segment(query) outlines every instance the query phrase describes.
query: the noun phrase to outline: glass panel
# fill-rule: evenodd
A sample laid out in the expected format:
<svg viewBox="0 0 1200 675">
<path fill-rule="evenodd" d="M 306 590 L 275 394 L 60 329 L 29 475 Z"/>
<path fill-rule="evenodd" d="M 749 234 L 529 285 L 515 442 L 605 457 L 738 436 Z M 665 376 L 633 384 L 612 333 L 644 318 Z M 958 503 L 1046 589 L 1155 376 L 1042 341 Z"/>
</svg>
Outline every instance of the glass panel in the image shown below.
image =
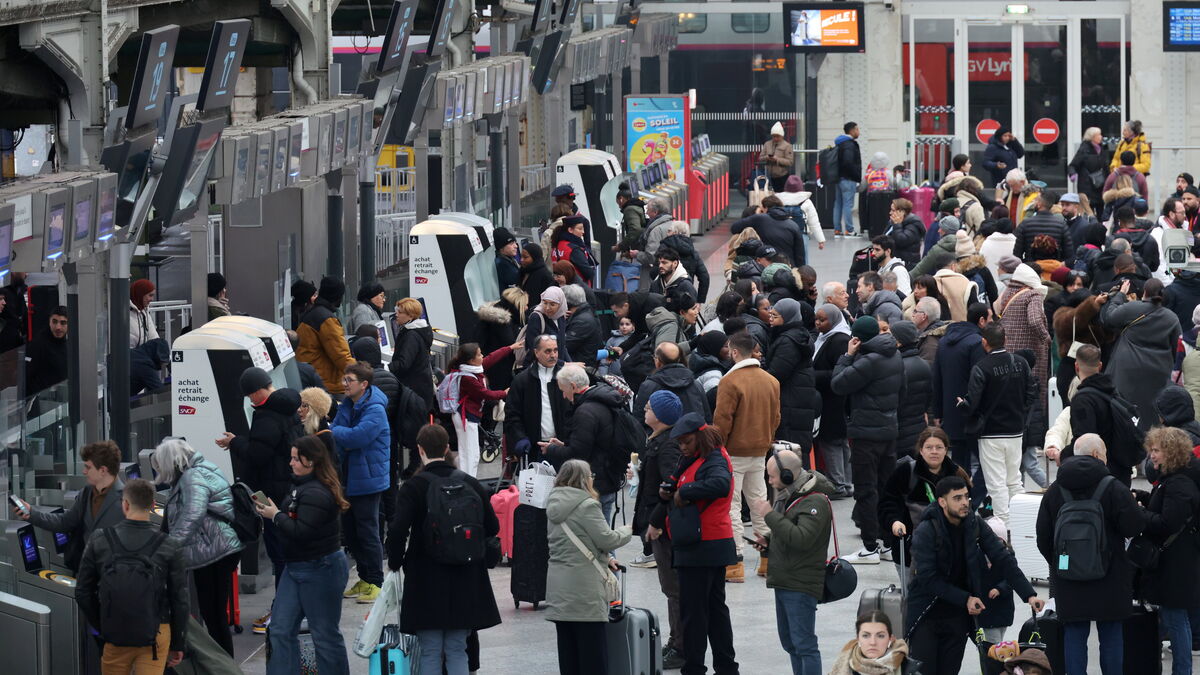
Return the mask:
<svg viewBox="0 0 1200 675">
<path fill-rule="evenodd" d="M 910 52 L 907 39 L 902 51 L 903 77 L 907 86 L 905 90 L 909 98 L 904 109 L 907 120 L 912 117 L 908 101 L 915 101 L 916 116 L 914 154 L 914 179 L 919 182 L 928 179 L 940 181 L 949 169 L 949 135 L 953 134 L 955 108 L 953 75 L 954 69 L 954 19 L 925 20 L 917 18 L 914 22 L 912 41 L 915 54 L 915 72 L 910 74 Z M 915 75 L 915 82 L 910 81 L 911 75 Z"/>
<path fill-rule="evenodd" d="M 978 139 L 980 122 L 990 120 L 1004 127 L 1010 127 L 1012 119 L 1011 55 L 1011 25 L 968 25 L 968 147 L 972 165 L 971 173 L 981 179 L 986 187 L 991 187 L 1004 178 L 1002 174 L 1015 166 L 998 167 L 994 173 L 984 169 L 982 159 L 991 133 L 985 133 L 983 142 Z"/>
<path fill-rule="evenodd" d="M 1067 142 L 1065 138 L 1066 122 L 1066 68 L 1065 47 L 1067 39 L 1065 25 L 1025 25 L 1024 30 L 1024 49 L 1026 65 L 1025 82 L 1025 123 L 1020 138 L 1025 148 L 1025 167 L 1030 180 L 1042 180 L 1050 187 L 1061 189 L 1066 187 Z"/>
<path fill-rule="evenodd" d="M 1083 19 L 1081 23 L 1081 110 L 1082 130 L 1097 126 L 1106 139 L 1118 139 L 1124 117 L 1121 108 L 1121 93 L 1122 77 L 1127 81 L 1128 73 L 1120 73 L 1122 35 L 1120 19 Z M 1072 148 L 1080 139 L 1071 139 Z"/>
<path fill-rule="evenodd" d="M 687 12 L 682 12 L 678 14 L 678 31 L 680 34 L 693 33 L 702 33 L 706 31 L 708 19 L 707 14 Z"/>
<path fill-rule="evenodd" d="M 736 33 L 762 33 L 766 32 L 770 29 L 771 21 L 771 15 L 764 13 L 747 13 L 743 14 L 730 14 L 731 28 Z"/>
</svg>

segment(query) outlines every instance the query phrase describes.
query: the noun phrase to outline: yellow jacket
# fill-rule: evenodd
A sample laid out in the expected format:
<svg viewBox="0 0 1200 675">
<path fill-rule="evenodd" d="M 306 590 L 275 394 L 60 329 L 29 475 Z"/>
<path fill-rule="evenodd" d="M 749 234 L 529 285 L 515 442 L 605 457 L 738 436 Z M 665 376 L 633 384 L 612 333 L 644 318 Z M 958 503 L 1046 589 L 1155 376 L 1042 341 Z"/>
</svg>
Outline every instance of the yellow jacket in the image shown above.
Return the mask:
<svg viewBox="0 0 1200 675">
<path fill-rule="evenodd" d="M 1120 156 L 1126 150 L 1136 153 L 1136 160 L 1133 166 L 1144 175 L 1149 175 L 1151 166 L 1151 145 L 1145 140 L 1144 132 L 1129 140 L 1122 140 L 1113 152 L 1109 170 L 1116 170 L 1121 164 Z"/>
</svg>

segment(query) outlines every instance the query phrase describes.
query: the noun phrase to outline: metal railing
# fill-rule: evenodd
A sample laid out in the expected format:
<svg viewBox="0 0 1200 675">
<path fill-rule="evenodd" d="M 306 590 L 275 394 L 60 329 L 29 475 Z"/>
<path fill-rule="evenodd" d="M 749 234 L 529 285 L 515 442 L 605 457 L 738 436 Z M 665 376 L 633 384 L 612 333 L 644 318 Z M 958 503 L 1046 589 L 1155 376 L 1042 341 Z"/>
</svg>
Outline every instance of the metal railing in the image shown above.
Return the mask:
<svg viewBox="0 0 1200 675">
<path fill-rule="evenodd" d="M 388 215 L 415 211 L 415 170 L 412 166 L 398 168 L 382 168 L 376 170 L 375 178 L 376 186 L 375 196 L 377 217 Z"/>
<path fill-rule="evenodd" d="M 408 257 L 408 233 L 415 223 L 415 212 L 409 212 L 377 216 L 376 223 L 375 254 L 377 271 L 381 271 L 389 269 Z"/>
<path fill-rule="evenodd" d="M 183 328 L 191 324 L 191 316 L 192 306 L 189 301 L 177 300 L 170 301 L 154 301 L 149 304 L 148 309 L 152 320 L 159 331 L 159 335 L 170 345 L 173 344 L 173 338 L 181 333 Z"/>
<path fill-rule="evenodd" d="M 552 176 L 551 167 L 545 164 L 537 164 L 535 165 L 525 165 L 521 167 L 521 196 L 525 197 L 544 189 L 550 188 Z"/>
<path fill-rule="evenodd" d="M 915 186 L 929 180 L 939 183 L 950 169 L 952 146 L 955 137 L 951 135 L 918 135 L 914 140 L 912 157 L 913 175 L 912 179 Z"/>
</svg>

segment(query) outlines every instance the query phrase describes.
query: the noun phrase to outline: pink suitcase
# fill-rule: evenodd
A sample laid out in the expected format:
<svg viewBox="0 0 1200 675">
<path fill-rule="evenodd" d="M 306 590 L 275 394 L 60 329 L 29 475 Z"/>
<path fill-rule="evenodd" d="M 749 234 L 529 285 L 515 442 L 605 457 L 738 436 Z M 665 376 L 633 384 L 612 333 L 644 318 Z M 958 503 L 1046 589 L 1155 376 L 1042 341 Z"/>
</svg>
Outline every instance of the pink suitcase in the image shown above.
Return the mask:
<svg viewBox="0 0 1200 675">
<path fill-rule="evenodd" d="M 927 227 L 934 221 L 934 215 L 932 211 L 932 204 L 936 191 L 932 188 L 910 188 L 899 193 L 902 197 L 909 200 L 913 205 L 913 213 L 920 217 Z"/>
<path fill-rule="evenodd" d="M 500 524 L 501 553 L 507 558 L 511 558 L 513 546 L 513 526 L 515 510 L 519 502 L 519 491 L 517 487 L 511 485 L 492 496 L 490 500 L 494 511 Z"/>
</svg>

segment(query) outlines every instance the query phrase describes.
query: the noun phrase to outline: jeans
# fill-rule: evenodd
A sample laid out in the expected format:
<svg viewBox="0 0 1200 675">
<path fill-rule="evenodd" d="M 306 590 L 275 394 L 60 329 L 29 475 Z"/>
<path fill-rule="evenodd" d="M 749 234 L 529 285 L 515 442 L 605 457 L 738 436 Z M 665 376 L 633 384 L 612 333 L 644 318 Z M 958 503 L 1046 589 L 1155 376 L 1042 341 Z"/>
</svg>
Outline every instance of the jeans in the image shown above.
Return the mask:
<svg viewBox="0 0 1200 675">
<path fill-rule="evenodd" d="M 860 531 L 865 550 L 876 550 L 881 533 L 878 512 L 878 501 L 895 466 L 895 458 L 892 441 L 883 441 L 859 439 L 851 439 L 851 463 L 853 468 L 854 502 L 852 518 Z"/>
<path fill-rule="evenodd" d="M 608 671 L 607 657 L 606 622 L 555 622 L 557 638 L 557 647 L 560 675 L 605 675 Z"/>
<path fill-rule="evenodd" d="M 1159 613 L 1162 626 L 1170 640 L 1172 652 L 1172 675 L 1192 675 L 1192 660 L 1191 649 L 1193 636 L 1189 619 L 1189 610 L 1180 608 L 1172 608 L 1160 607 Z"/>
<path fill-rule="evenodd" d="M 837 232 L 843 232 L 848 235 L 854 233 L 853 217 L 854 199 L 858 186 L 857 182 L 847 179 L 840 179 L 837 184 L 837 195 L 833 207 L 833 229 Z"/>
<path fill-rule="evenodd" d="M 271 651 L 267 666 L 267 675 L 294 675 L 300 671 L 300 662 L 298 636 L 302 620 L 307 618 L 316 653 L 318 669 L 322 675 L 349 675 L 349 665 L 344 640 L 339 627 L 342 609 L 342 593 L 347 583 L 349 574 L 348 561 L 341 550 L 313 560 L 288 563 L 274 599 L 271 624 L 268 635 Z"/>
<path fill-rule="evenodd" d="M 616 491 L 612 493 L 600 495 L 599 500 L 604 518 L 606 522 L 612 525 L 613 512 L 618 495 Z"/>
<path fill-rule="evenodd" d="M 964 652 L 972 627 L 969 616 L 965 610 L 955 616 L 939 618 L 923 618 L 911 631 L 909 639 L 910 654 L 913 658 L 922 662 L 921 675 L 957 675 L 961 669 Z"/>
<path fill-rule="evenodd" d="M 735 675 L 739 672 L 733 645 L 733 634 L 729 611 L 725 601 L 725 566 L 713 567 L 678 567 L 677 571 L 680 587 L 680 603 L 685 664 L 681 670 L 681 675 L 706 675 L 705 656 L 709 643 L 712 648 L 715 675 Z"/>
<path fill-rule="evenodd" d="M 416 634 L 420 645 L 420 673 L 443 673 L 443 664 L 445 675 L 468 675 L 467 640 L 470 629 L 435 630 L 418 630 Z"/>
<path fill-rule="evenodd" d="M 371 494 L 347 497 L 351 508 L 342 514 L 342 527 L 346 544 L 351 555 L 355 560 L 359 579 L 376 586 L 382 586 L 384 577 L 382 568 L 383 550 L 379 535 L 379 527 L 378 523 L 380 502 L 383 492 Z"/>
<path fill-rule="evenodd" d="M 683 646 L 680 613 L 680 587 L 677 573 L 673 566 L 673 553 L 670 540 L 663 536 L 650 542 L 656 563 L 656 569 L 660 587 L 663 593 L 667 597 L 668 617 L 667 639 L 663 640 L 663 645 L 673 647 L 682 654 Z"/>
<path fill-rule="evenodd" d="M 980 465 L 988 492 L 992 499 L 993 513 L 1007 525 L 1009 521 L 1009 502 L 1012 497 L 1021 493 L 1023 488 L 1020 472 L 1020 463 L 1023 452 L 1021 436 L 1009 438 L 979 438 L 978 443 Z"/>
<path fill-rule="evenodd" d="M 815 597 L 803 592 L 775 588 L 775 603 L 778 632 L 782 647 L 789 654 L 793 675 L 821 675 L 821 658 L 815 628 L 817 601 Z"/>
<path fill-rule="evenodd" d="M 738 555 L 742 555 L 744 542 L 743 537 L 744 528 L 741 515 L 744 491 L 747 500 L 767 500 L 767 494 L 765 476 L 765 457 L 731 457 L 734 485 L 730 509 L 730 513 L 733 529 L 733 536 Z M 769 533 L 763 516 L 753 512 L 751 516 L 753 532 L 765 536 Z"/>
<path fill-rule="evenodd" d="M 1091 621 L 1063 622 L 1063 646 L 1066 675 L 1088 675 L 1088 639 L 1091 629 Z M 1123 636 L 1122 621 L 1096 621 L 1099 640 L 1099 653 L 1101 672 L 1105 675 L 1120 675 L 1123 670 Z M 1188 654 L 1190 660 L 1190 648 Z"/>
<path fill-rule="evenodd" d="M 1027 475 L 1040 487 L 1044 489 L 1048 486 L 1048 478 L 1037 457 L 1037 447 L 1033 446 L 1028 446 L 1024 448 L 1021 459 L 1021 470 L 1023 474 Z"/>
<path fill-rule="evenodd" d="M 829 479 L 838 487 L 849 490 L 852 486 L 852 475 L 850 459 L 850 449 L 846 438 L 839 439 L 818 439 L 818 445 L 823 456 Z"/>
</svg>

